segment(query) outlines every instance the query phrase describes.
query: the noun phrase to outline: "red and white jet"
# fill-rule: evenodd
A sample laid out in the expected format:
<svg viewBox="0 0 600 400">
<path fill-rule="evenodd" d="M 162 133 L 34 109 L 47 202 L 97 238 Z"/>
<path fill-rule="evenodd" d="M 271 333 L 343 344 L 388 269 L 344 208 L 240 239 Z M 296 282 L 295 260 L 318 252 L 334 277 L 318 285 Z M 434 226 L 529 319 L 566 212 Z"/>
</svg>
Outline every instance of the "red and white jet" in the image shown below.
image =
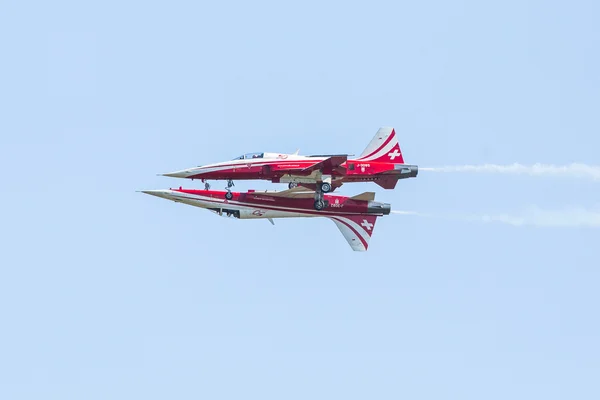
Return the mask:
<svg viewBox="0 0 600 400">
<path fill-rule="evenodd" d="M 233 186 L 233 180 L 251 180 L 256 179 L 269 180 L 275 183 L 289 183 L 289 189 L 301 185 L 316 192 L 315 201 L 322 197 L 321 193 L 327 193 L 347 182 L 373 182 L 386 189 L 394 189 L 399 179 L 416 177 L 418 173 L 418 166 L 405 164 L 394 129 L 390 127 L 380 128 L 370 143 L 358 158 L 351 160 L 347 154 L 302 156 L 297 154 L 263 153 L 251 153 L 240 156 L 230 161 L 211 164 L 163 174 L 163 176 L 207 180 L 227 180 L 227 191 Z M 206 189 L 210 187 L 207 182 Z"/>
<path fill-rule="evenodd" d="M 144 193 L 181 203 L 207 209 L 220 215 L 242 219 L 267 219 L 274 225 L 273 218 L 324 217 L 329 218 L 335 223 L 354 251 L 366 251 L 374 229 L 377 217 L 390 214 L 391 205 L 374 201 L 374 193 L 368 192 L 352 197 L 336 195 L 324 195 L 325 208 L 319 212 L 313 209 L 313 199 L 314 193 L 300 187 L 296 187 L 282 192 L 261 192 L 250 190 L 244 193 L 230 192 L 233 197 L 229 200 L 225 198 L 225 191 L 183 189 L 153 190 L 141 191 Z"/>
</svg>

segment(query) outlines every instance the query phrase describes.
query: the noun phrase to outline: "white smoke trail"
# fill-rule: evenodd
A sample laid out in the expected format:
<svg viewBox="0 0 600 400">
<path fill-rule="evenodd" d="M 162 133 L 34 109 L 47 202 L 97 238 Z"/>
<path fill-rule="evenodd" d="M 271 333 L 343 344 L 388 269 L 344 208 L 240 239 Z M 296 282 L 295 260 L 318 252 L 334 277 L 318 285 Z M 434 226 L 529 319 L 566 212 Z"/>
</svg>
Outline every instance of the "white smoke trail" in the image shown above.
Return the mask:
<svg viewBox="0 0 600 400">
<path fill-rule="evenodd" d="M 595 228 L 600 228 L 600 208 L 595 210 L 591 210 L 578 207 L 573 207 L 562 210 L 544 210 L 533 206 L 518 214 L 487 214 L 479 215 L 475 214 L 465 215 L 437 215 L 425 214 L 409 211 L 392 211 L 392 213 L 398 214 L 430 217 L 471 222 L 492 223 L 497 223 L 506 224 L 518 227 L 526 226 L 545 227 L 563 227 L 576 228 L 580 227 Z"/>
<path fill-rule="evenodd" d="M 495 222 L 513 225 L 514 226 L 524 226 L 528 225 L 542 227 L 600 227 L 600 210 L 590 210 L 578 207 L 574 207 L 561 210 L 544 210 L 537 207 L 531 207 L 518 215 L 503 214 L 478 216 L 480 220 L 485 223 L 491 223 Z"/>
<path fill-rule="evenodd" d="M 417 215 L 422 216 L 422 214 L 412 211 L 401 211 L 391 210 L 391 213 L 405 215 Z"/>
<path fill-rule="evenodd" d="M 578 163 L 574 163 L 566 165 L 560 165 L 542 164 L 538 163 L 531 165 L 526 165 L 515 163 L 504 165 L 493 164 L 471 165 L 449 166 L 420 168 L 420 171 L 441 172 L 481 172 L 492 173 L 515 174 L 524 174 L 536 176 L 544 175 L 551 176 L 561 176 L 577 178 L 586 178 L 594 180 L 600 180 L 600 166 L 589 165 Z"/>
</svg>

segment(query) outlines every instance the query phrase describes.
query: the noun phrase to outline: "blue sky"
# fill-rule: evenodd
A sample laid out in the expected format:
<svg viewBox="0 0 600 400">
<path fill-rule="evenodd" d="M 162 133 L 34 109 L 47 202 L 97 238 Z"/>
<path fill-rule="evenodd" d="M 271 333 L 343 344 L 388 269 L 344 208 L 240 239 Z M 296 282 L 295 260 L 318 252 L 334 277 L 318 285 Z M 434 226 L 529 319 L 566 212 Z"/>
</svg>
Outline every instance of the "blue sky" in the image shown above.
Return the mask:
<svg viewBox="0 0 600 400">
<path fill-rule="evenodd" d="M 332 222 L 325 220 L 236 221 L 134 191 L 197 184 L 155 175 L 256 151 L 359 154 L 380 126 L 395 126 L 406 161 L 423 166 L 493 163 L 598 163 L 600 90 L 599 5 L 593 1 L 415 2 L 302 2 L 287 4 L 280 2 L 7 2 L 0 3 L 0 152 L 3 171 L 0 286 L 0 397 L 5 399 L 326 398 L 597 399 L 600 395 L 598 230 L 521 227 L 394 215 L 379 219 L 368 253 L 353 253 Z M 596 206 L 600 193 L 598 182 L 547 177 L 422 173 L 389 192 L 368 184 L 346 185 L 340 193 L 351 194 L 376 189 L 378 200 L 390 202 L 394 208 L 434 213 L 508 213 L 530 207 Z M 237 182 L 236 189 L 285 187 L 261 182 Z"/>
</svg>

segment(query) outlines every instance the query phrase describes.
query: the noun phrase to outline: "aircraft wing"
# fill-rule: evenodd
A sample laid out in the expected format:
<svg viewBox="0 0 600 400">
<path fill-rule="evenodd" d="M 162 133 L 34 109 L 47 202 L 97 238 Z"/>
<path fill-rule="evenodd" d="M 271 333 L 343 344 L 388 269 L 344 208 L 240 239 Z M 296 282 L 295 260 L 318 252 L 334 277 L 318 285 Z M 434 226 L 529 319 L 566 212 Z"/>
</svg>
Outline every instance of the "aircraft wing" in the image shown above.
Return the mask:
<svg viewBox="0 0 600 400">
<path fill-rule="evenodd" d="M 329 172 L 334 170 L 340 168 L 340 165 L 347 161 L 348 155 L 333 155 L 309 167 L 303 169 L 302 172 L 311 172 L 317 170 L 323 170 Z"/>
<path fill-rule="evenodd" d="M 369 244 L 369 242 L 373 232 L 377 217 L 372 215 L 362 216 L 334 216 L 330 217 L 344 236 L 351 248 L 355 251 L 367 251 Z"/>
</svg>

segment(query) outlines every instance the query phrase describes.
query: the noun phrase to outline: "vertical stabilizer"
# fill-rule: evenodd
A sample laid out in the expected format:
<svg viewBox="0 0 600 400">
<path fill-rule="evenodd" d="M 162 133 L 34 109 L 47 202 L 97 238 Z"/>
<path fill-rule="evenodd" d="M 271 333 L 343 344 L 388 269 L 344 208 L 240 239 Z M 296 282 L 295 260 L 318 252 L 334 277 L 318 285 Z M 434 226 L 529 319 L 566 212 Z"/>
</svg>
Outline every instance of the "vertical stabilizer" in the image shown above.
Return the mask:
<svg viewBox="0 0 600 400">
<path fill-rule="evenodd" d="M 365 161 L 392 162 L 402 164 L 404 164 L 404 160 L 394 128 L 390 127 L 382 127 L 377 132 L 370 143 L 365 149 L 358 160 Z"/>
<path fill-rule="evenodd" d="M 355 251 L 367 251 L 374 228 L 376 222 L 377 216 L 369 215 L 362 216 L 333 216 L 328 218 L 332 219 L 346 239 L 351 248 Z"/>
</svg>

